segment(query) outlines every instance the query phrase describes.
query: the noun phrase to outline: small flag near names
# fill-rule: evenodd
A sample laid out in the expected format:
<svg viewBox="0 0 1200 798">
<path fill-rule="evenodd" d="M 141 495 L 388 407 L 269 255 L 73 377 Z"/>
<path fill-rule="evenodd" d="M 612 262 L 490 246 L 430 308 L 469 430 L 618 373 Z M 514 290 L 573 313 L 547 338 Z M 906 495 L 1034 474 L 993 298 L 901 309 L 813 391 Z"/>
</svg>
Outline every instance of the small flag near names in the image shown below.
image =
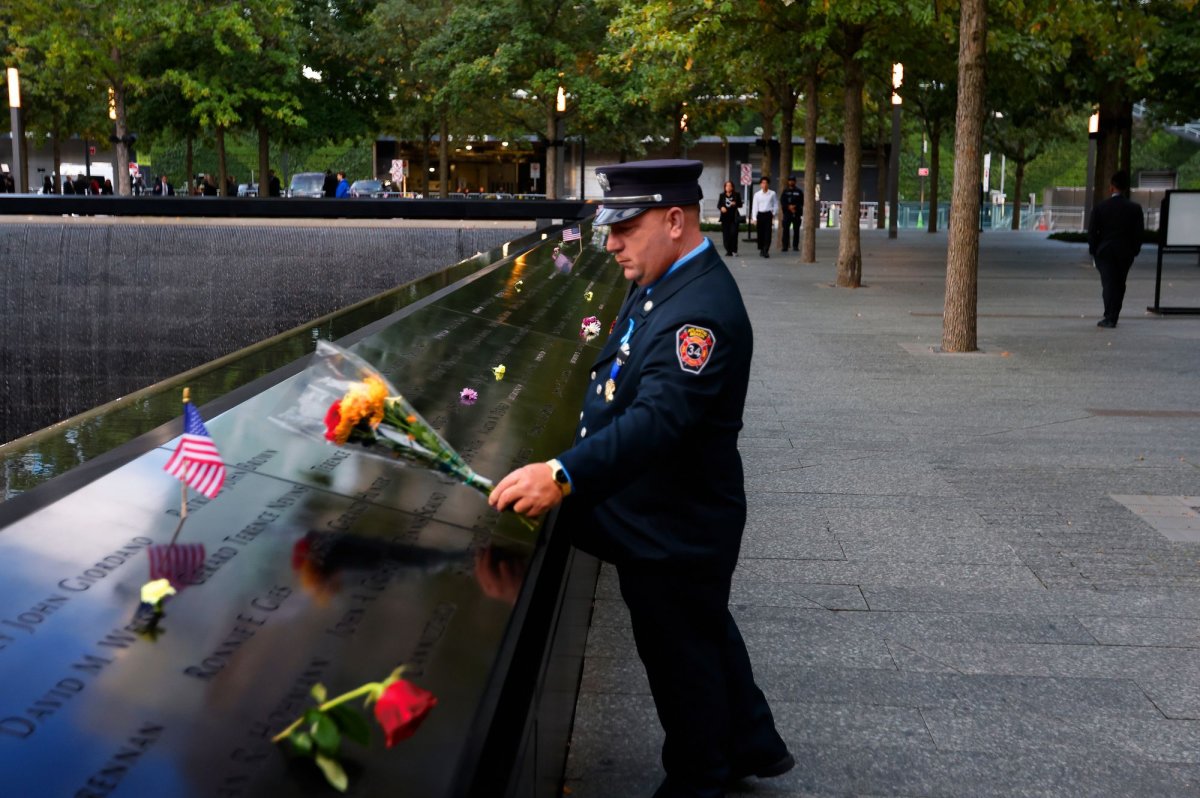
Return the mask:
<svg viewBox="0 0 1200 798">
<path fill-rule="evenodd" d="M 225 479 L 226 471 L 219 453 L 198 412 L 185 395 L 184 408 L 184 433 L 176 449 L 164 467 L 166 471 L 197 491 L 211 499 L 217 495 Z"/>
<path fill-rule="evenodd" d="M 581 239 L 581 232 L 579 227 L 571 227 L 563 230 L 562 237 L 564 243 L 572 241 L 576 241 Z"/>
</svg>

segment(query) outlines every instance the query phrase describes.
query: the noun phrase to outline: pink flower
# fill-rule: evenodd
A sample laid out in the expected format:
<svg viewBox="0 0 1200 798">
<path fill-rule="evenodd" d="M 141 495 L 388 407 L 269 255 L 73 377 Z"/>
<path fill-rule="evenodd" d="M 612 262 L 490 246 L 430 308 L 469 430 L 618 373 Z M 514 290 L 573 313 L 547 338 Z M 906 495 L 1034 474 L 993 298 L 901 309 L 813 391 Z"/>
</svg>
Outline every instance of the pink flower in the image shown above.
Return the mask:
<svg viewBox="0 0 1200 798">
<path fill-rule="evenodd" d="M 469 387 L 464 387 L 460 394 L 460 403 L 464 405 L 472 405 L 478 400 L 478 395 L 476 391 Z"/>
<path fill-rule="evenodd" d="M 437 703 L 437 698 L 431 693 L 403 679 L 399 679 L 389 685 L 374 705 L 374 713 L 386 736 L 386 744 L 389 748 L 413 735 L 426 717 Z"/>
</svg>

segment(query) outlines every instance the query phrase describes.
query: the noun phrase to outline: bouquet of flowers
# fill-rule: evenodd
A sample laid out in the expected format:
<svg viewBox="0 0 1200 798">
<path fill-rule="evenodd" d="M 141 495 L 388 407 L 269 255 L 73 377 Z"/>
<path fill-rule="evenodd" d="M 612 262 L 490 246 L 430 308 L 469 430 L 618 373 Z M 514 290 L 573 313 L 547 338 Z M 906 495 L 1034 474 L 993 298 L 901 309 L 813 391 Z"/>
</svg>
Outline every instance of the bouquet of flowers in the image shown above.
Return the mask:
<svg viewBox="0 0 1200 798">
<path fill-rule="evenodd" d="M 340 446 L 354 446 L 373 456 L 429 468 L 448 475 L 486 495 L 493 489 L 492 481 L 477 474 L 388 381 L 360 357 L 324 340 L 318 342 L 312 363 L 303 375 L 298 399 L 272 417 L 274 422 L 297 433 Z"/>
</svg>

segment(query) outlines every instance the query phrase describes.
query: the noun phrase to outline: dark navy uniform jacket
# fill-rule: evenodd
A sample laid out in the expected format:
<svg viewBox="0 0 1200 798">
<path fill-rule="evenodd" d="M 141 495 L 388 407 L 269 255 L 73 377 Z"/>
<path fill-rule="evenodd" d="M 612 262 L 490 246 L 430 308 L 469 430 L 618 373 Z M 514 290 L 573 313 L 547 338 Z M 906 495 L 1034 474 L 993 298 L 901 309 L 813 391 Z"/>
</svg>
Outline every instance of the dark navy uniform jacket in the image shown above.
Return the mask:
<svg viewBox="0 0 1200 798">
<path fill-rule="evenodd" d="M 574 446 L 558 457 L 571 477 L 574 492 L 563 504 L 560 527 L 570 529 L 575 545 L 610 562 L 692 560 L 730 568 L 735 566 L 746 514 L 742 463 L 737 449 L 752 355 L 752 329 L 738 287 L 710 241 L 706 239 L 699 252 L 656 283 L 646 298 L 638 298 L 630 314 L 636 324 L 628 341 L 629 353 L 615 378 L 610 376 L 627 323 L 622 316 L 593 366 Z M 606 401 L 605 386 L 610 377 L 616 383 L 611 401 Z"/>
<path fill-rule="evenodd" d="M 799 187 L 794 189 L 790 188 L 785 188 L 781 194 L 780 200 L 780 204 L 783 214 L 789 217 L 793 215 L 788 209 L 788 205 L 796 205 L 796 215 L 800 215 L 803 213 L 804 197 L 803 189 Z"/>
</svg>

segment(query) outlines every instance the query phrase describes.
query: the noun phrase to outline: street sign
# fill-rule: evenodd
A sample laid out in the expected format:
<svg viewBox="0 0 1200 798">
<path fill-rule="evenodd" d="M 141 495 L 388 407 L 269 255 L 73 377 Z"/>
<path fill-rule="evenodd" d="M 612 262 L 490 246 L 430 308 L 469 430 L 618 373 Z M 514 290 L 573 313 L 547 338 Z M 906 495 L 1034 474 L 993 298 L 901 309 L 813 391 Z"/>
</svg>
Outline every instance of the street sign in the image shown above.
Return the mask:
<svg viewBox="0 0 1200 798">
<path fill-rule="evenodd" d="M 395 182 L 401 182 L 407 175 L 407 165 L 405 160 L 399 159 L 393 159 L 389 174 Z"/>
<path fill-rule="evenodd" d="M 928 167 L 919 167 L 918 172 L 918 176 L 923 177 L 929 176 L 929 171 L 930 171 Z"/>
<path fill-rule="evenodd" d="M 535 180 L 540 179 L 541 173 L 541 167 L 540 163 L 530 163 L 530 177 Z"/>
<path fill-rule="evenodd" d="M 742 163 L 740 169 L 740 183 L 744 186 L 750 186 L 752 183 L 752 164 L 748 163 Z"/>
</svg>

